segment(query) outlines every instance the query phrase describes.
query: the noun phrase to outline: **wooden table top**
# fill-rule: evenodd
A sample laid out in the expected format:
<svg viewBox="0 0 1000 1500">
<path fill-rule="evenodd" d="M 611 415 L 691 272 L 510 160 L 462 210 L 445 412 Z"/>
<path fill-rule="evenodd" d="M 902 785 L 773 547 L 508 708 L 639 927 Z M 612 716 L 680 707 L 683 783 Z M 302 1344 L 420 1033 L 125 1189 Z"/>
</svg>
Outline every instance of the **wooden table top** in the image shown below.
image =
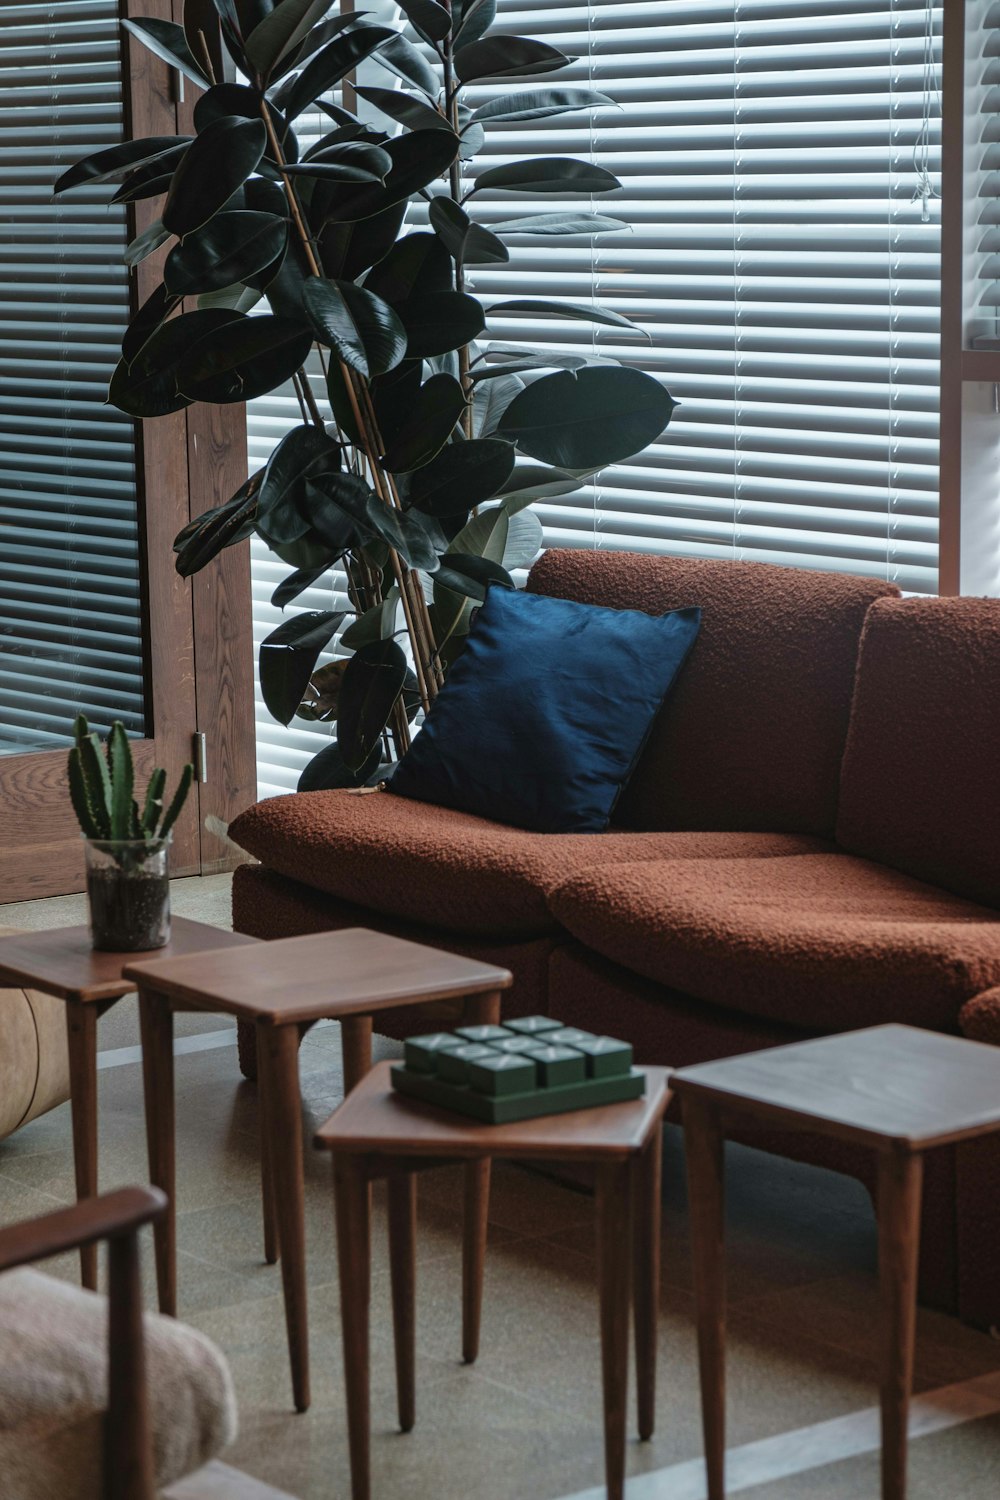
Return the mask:
<svg viewBox="0 0 1000 1500">
<path fill-rule="evenodd" d="M 379 1063 L 353 1090 L 313 1138 L 318 1149 L 341 1152 L 398 1156 L 459 1158 L 497 1157 L 566 1160 L 620 1159 L 637 1153 L 661 1119 L 669 1101 L 666 1067 L 641 1068 L 646 1077 L 646 1093 L 640 1099 L 504 1124 L 485 1123 L 414 1099 L 395 1091 L 390 1082 L 390 1062 Z"/>
<path fill-rule="evenodd" d="M 0 987 L 19 986 L 37 989 L 65 1000 L 86 1003 L 117 999 L 135 989 L 135 983 L 123 973 L 128 964 L 149 954 L 102 952 L 92 949 L 90 928 L 83 925 L 51 930 L 19 933 L 0 938 Z M 158 957 L 175 957 L 219 949 L 258 946 L 258 940 L 189 919 L 174 917 L 171 922 L 171 941 L 165 948 L 154 950 Z"/>
<path fill-rule="evenodd" d="M 133 981 L 191 1007 L 236 1015 L 243 1019 L 285 1024 L 368 1013 L 400 1005 L 486 993 L 508 988 L 512 982 L 510 971 L 363 928 L 355 928 L 263 942 L 253 951 L 234 951 L 129 963 L 125 972 Z"/>
<path fill-rule="evenodd" d="M 886 1025 L 784 1046 L 681 1069 L 671 1075 L 670 1085 L 679 1096 L 704 1099 L 740 1114 L 808 1128 L 877 1148 L 900 1147 L 914 1151 L 973 1138 L 1000 1128 L 1000 1048 L 903 1025 Z"/>
</svg>

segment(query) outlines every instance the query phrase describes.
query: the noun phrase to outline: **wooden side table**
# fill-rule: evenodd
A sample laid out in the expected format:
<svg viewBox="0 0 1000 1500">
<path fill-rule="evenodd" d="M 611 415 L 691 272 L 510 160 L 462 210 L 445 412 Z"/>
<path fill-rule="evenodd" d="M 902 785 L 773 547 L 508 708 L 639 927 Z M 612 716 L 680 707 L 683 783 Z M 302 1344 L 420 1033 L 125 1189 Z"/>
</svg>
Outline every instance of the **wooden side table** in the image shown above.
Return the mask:
<svg viewBox="0 0 1000 1500">
<path fill-rule="evenodd" d="M 55 996 L 66 1003 L 76 1192 L 79 1200 L 96 1195 L 98 1185 L 97 1074 L 97 1020 L 137 985 L 122 975 L 126 964 L 146 955 L 94 951 L 87 925 L 59 929 L 20 933 L 0 939 L 0 986 L 23 985 Z M 158 958 L 195 954 L 208 949 L 258 947 L 258 940 L 188 919 L 173 917 L 169 946 L 154 951 Z M 93 1291 L 97 1286 L 97 1244 L 81 1249 L 82 1284 Z M 158 1270 L 171 1232 L 169 1221 L 174 1213 L 172 1192 L 167 1217 L 154 1225 Z"/>
<path fill-rule="evenodd" d="M 384 1009 L 463 997 L 466 1024 L 494 1024 L 499 1018 L 501 993 L 513 982 L 508 971 L 365 929 L 346 929 L 256 944 L 255 948 L 130 964 L 124 972 L 140 986 L 146 1106 L 152 1181 L 173 1198 L 175 1174 L 172 1012 L 178 1008 L 218 1011 L 255 1024 L 258 1047 L 262 1162 L 266 1256 L 273 1263 L 280 1256 L 295 1407 L 304 1412 L 310 1404 L 305 1254 L 303 1153 L 298 1055 L 301 1030 L 324 1018 L 340 1021 L 343 1036 L 345 1088 L 352 1091 L 371 1068 L 372 1015 Z M 473 1163 L 466 1174 L 463 1273 L 464 1346 L 467 1359 L 474 1359 L 478 1344 L 489 1186 L 489 1161 Z M 170 1238 L 168 1271 L 169 1305 L 160 1309 L 174 1313 L 176 1298 L 175 1244 Z"/>
<path fill-rule="evenodd" d="M 672 1074 L 671 1084 L 682 1102 L 688 1168 L 693 1260 L 709 1500 L 725 1500 L 725 1330 L 723 1148 L 726 1121 L 738 1116 L 831 1136 L 873 1149 L 878 1157 L 879 1278 L 882 1307 L 881 1350 L 882 1500 L 904 1500 L 906 1489 L 907 1430 L 912 1379 L 923 1162 L 923 1152 L 1000 1130 L 1000 1049 L 906 1026 L 887 1025 L 689 1067 Z"/>
<path fill-rule="evenodd" d="M 370 1275 L 370 1181 L 386 1177 L 389 1200 L 390 1263 L 400 1428 L 408 1432 L 415 1422 L 415 1261 L 416 1173 L 452 1161 L 489 1163 L 493 1159 L 573 1161 L 596 1167 L 599 1284 L 607 1491 L 610 1500 L 621 1500 L 624 1490 L 630 1300 L 634 1300 L 635 1334 L 640 1438 L 649 1439 L 654 1429 L 656 1349 L 659 1295 L 660 1195 L 662 1120 L 668 1101 L 665 1068 L 646 1068 L 646 1096 L 634 1101 L 502 1125 L 486 1124 L 412 1100 L 391 1088 L 389 1063 L 375 1067 L 317 1134 L 316 1147 L 332 1152 L 353 1500 L 370 1500 L 369 1331 Z"/>
</svg>

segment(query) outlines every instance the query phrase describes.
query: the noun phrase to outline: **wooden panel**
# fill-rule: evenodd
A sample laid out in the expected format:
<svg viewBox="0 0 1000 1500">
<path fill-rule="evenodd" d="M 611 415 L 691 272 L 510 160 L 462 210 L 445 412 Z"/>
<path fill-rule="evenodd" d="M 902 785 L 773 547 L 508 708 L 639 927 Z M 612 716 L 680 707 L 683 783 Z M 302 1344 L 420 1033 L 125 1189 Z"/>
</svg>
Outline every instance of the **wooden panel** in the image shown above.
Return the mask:
<svg viewBox="0 0 1000 1500">
<path fill-rule="evenodd" d="M 65 749 L 0 758 L 0 806 L 4 811 L 0 824 L 0 903 L 22 901 L 79 891 L 84 888 L 84 859 L 81 833 L 68 796 Z M 133 755 L 139 775 L 147 778 L 154 765 L 154 746 L 150 740 L 132 741 Z"/>
</svg>

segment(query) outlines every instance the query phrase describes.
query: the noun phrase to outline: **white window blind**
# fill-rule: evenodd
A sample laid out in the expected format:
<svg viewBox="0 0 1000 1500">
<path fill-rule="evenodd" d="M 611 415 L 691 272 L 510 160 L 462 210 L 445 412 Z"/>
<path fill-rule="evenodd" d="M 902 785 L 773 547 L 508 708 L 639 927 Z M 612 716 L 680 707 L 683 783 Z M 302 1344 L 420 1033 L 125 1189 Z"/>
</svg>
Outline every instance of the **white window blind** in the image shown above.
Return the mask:
<svg viewBox="0 0 1000 1500">
<path fill-rule="evenodd" d="M 134 733 L 144 728 L 134 441 L 131 421 L 103 403 L 128 317 L 128 284 L 122 256 L 127 237 L 124 211 L 108 206 L 112 189 L 80 190 L 52 202 L 54 180 L 76 159 L 122 140 L 123 124 L 119 10 L 116 0 L 63 0 L 45 5 L 5 0 L 0 15 L 0 432 L 0 753 L 67 744 L 72 716 L 82 708 L 102 731 L 117 717 Z"/>
<path fill-rule="evenodd" d="M 476 196 L 477 216 L 487 224 L 559 207 L 591 209 L 625 220 L 630 229 L 590 240 L 518 237 L 507 265 L 471 269 L 472 287 L 486 303 L 518 295 L 593 301 L 634 319 L 636 334 L 580 322 L 497 319 L 492 335 L 505 343 L 615 355 L 662 378 L 681 405 L 661 440 L 635 459 L 604 471 L 584 490 L 538 505 L 547 545 L 622 548 L 678 555 L 759 560 L 887 577 L 908 591 L 936 590 L 939 271 L 938 149 L 941 5 L 904 0 L 500 0 L 496 30 L 539 37 L 579 59 L 549 78 L 503 79 L 467 92 L 470 103 L 546 83 L 592 87 L 617 103 L 590 114 L 491 127 L 467 175 L 541 151 L 592 159 L 621 178 L 623 191 L 577 202 L 495 192 Z M 294 786 L 293 764 L 324 741 L 297 728 L 290 737 L 260 721 L 262 793 Z M 251 443 L 263 430 L 251 410 Z"/>
</svg>

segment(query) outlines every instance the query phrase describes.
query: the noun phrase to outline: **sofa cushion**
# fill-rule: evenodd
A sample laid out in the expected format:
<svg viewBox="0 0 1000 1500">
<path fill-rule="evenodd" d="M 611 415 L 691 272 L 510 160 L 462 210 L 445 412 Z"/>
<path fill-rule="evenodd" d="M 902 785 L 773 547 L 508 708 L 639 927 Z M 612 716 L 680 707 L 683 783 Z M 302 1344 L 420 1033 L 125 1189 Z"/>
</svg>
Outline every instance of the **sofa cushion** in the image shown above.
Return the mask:
<svg viewBox="0 0 1000 1500">
<path fill-rule="evenodd" d="M 834 828 L 840 768 L 854 682 L 858 643 L 865 615 L 874 599 L 899 593 L 893 585 L 862 578 L 753 563 L 684 560 L 624 553 L 552 550 L 533 565 L 528 586 L 533 591 L 611 607 L 640 609 L 653 614 L 694 605 L 702 608 L 702 629 L 674 688 L 661 711 L 615 816 L 619 825 L 645 829 L 773 830 L 831 835 Z"/>
<path fill-rule="evenodd" d="M 31 1270 L 17 1270 L 0 1275 L 0 1470 L 4 1500 L 100 1500 L 107 1385 L 107 1304 L 104 1298 Z M 158 1489 L 202 1466 L 233 1440 L 236 1430 L 235 1399 L 227 1366 L 219 1351 L 201 1334 L 167 1317 L 146 1317 L 146 1348 L 156 1482 Z"/>
<path fill-rule="evenodd" d="M 273 871 L 373 911 L 453 932 L 503 936 L 539 935 L 556 927 L 546 901 L 548 892 L 574 872 L 590 867 L 655 858 L 793 854 L 820 847 L 815 840 L 778 835 L 663 833 L 541 834 L 526 832 L 460 812 L 381 793 L 359 795 L 346 791 L 324 791 L 267 799 L 239 816 L 230 827 L 230 836 Z"/>
<path fill-rule="evenodd" d="M 638 610 L 615 610 L 494 586 L 477 612 L 467 640 L 423 726 L 388 786 L 391 792 L 542 832 L 604 832 L 655 718 L 698 633 L 699 610 L 679 610 L 655 617 Z"/>
<path fill-rule="evenodd" d="M 837 840 L 845 849 L 886 863 L 974 900 L 1000 905 L 1000 599 L 955 599 L 881 601 L 873 608 L 863 633 L 856 690 L 843 768 Z"/>
<path fill-rule="evenodd" d="M 842 853 L 759 860 L 658 861 L 585 872 L 565 882 L 549 899 L 554 914 L 573 935 L 599 953 L 644 976 L 707 1002 L 808 1029 L 835 1031 L 893 1021 L 955 1032 L 963 1003 L 1000 979 L 1000 920 L 996 913 L 884 867 Z"/>
</svg>

